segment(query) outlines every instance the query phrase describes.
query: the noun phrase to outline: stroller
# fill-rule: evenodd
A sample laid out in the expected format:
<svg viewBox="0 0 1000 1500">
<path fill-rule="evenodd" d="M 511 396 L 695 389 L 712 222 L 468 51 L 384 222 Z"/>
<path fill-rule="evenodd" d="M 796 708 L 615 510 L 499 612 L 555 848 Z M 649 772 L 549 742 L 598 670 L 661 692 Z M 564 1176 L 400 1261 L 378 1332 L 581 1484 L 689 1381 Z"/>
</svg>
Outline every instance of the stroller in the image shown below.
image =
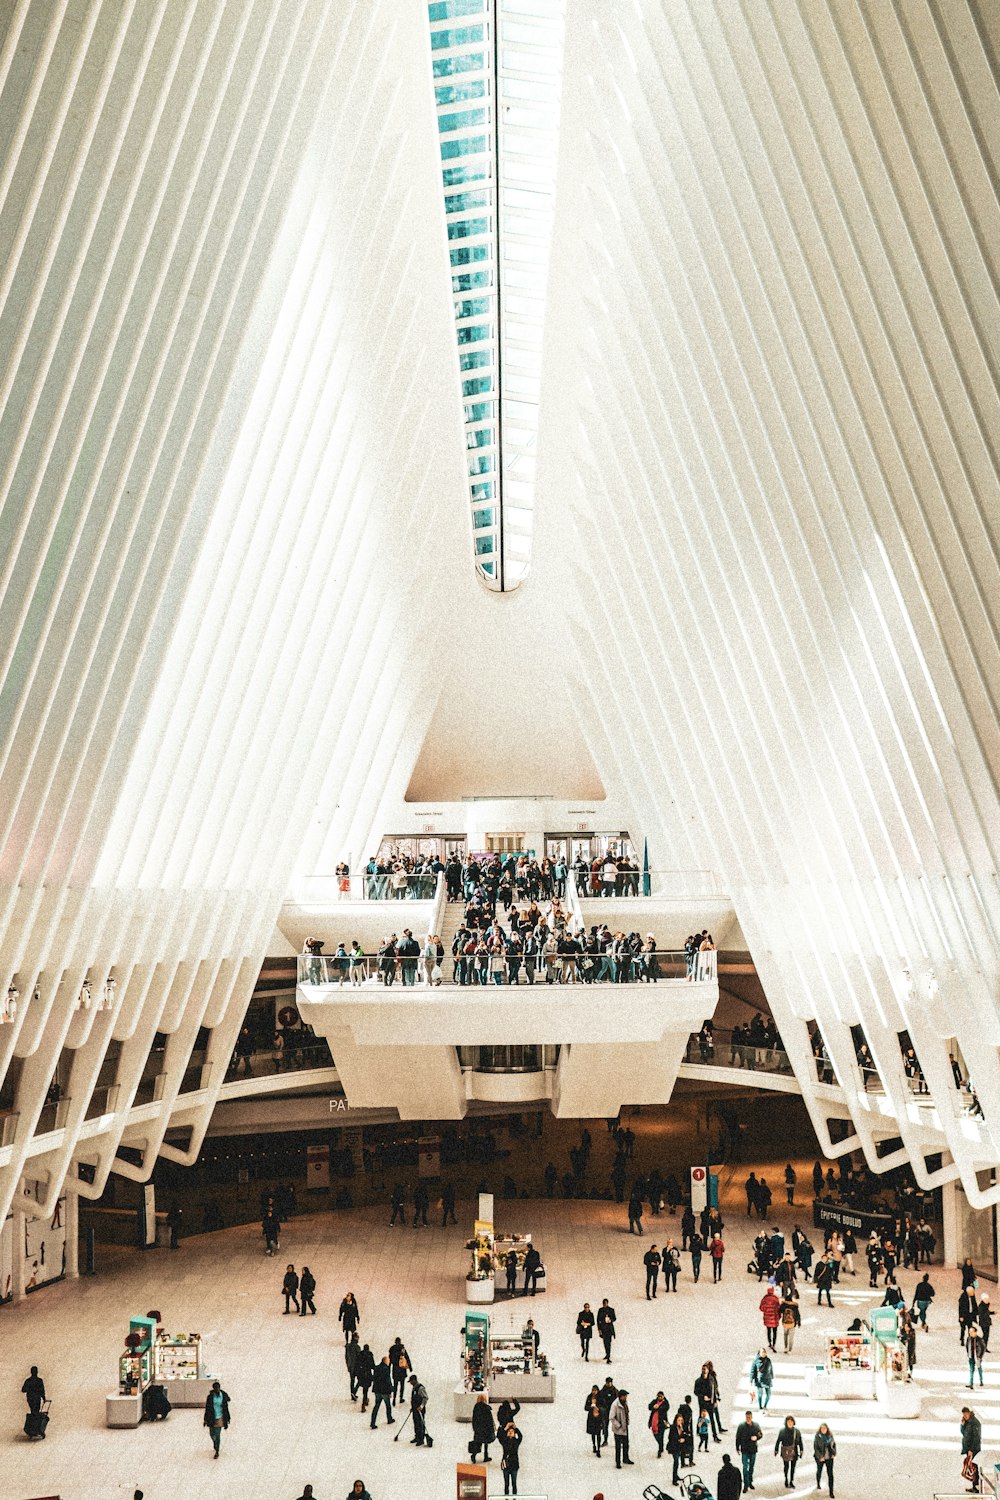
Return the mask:
<svg viewBox="0 0 1000 1500">
<path fill-rule="evenodd" d="M 713 1500 L 712 1494 L 702 1479 L 696 1473 L 689 1473 L 679 1478 L 678 1483 L 683 1500 Z M 668 1496 L 654 1485 L 650 1485 L 643 1492 L 643 1500 L 671 1500 Z"/>
</svg>

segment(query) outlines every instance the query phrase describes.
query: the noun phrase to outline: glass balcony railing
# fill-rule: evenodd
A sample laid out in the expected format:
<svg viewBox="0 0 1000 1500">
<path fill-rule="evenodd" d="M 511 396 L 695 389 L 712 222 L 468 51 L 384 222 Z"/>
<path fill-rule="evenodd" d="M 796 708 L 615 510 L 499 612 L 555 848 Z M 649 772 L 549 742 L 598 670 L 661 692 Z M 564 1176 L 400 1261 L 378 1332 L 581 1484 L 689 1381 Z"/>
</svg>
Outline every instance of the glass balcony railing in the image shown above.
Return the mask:
<svg viewBox="0 0 1000 1500">
<path fill-rule="evenodd" d="M 57 1100 L 48 1100 L 43 1106 L 40 1112 L 34 1134 L 38 1135 L 64 1128 L 68 1116 L 71 1100 L 67 1097 L 62 1097 Z"/>
<path fill-rule="evenodd" d="M 20 1118 L 18 1113 L 11 1111 L 0 1113 L 0 1148 L 11 1146 L 15 1143 L 17 1137 Z"/>
<path fill-rule="evenodd" d="M 502 986 L 538 984 L 641 984 L 665 982 L 711 982 L 717 978 L 717 952 L 698 953 L 692 958 L 675 950 L 644 951 L 634 955 L 603 953 L 544 953 L 532 956 L 492 953 L 487 950 L 454 956 L 448 953 L 441 962 L 420 955 L 401 957 L 395 950 L 373 954 L 299 955 L 297 967 L 298 983 L 342 988 L 400 984 L 408 987 L 467 986 Z"/>
<path fill-rule="evenodd" d="M 751 1043 L 741 1031 L 715 1028 L 711 1033 L 703 1031 L 690 1035 L 683 1059 L 684 1063 L 727 1068 L 749 1072 L 792 1074 L 793 1070 L 789 1058 L 778 1042 L 772 1045 Z"/>
<path fill-rule="evenodd" d="M 387 869 L 371 873 L 366 871 L 348 876 L 336 876 L 322 883 L 329 887 L 331 898 L 340 901 L 398 901 L 413 900 L 432 901 L 435 896 L 437 873 L 429 870 L 414 872 Z M 321 883 L 314 880 L 313 885 L 317 886 Z"/>
<path fill-rule="evenodd" d="M 333 1059 L 326 1039 L 305 1031 L 286 1029 L 279 1033 L 281 1040 L 278 1046 L 272 1039 L 251 1051 L 233 1054 L 225 1081 L 231 1083 L 244 1078 L 260 1078 L 301 1071 L 329 1068 L 333 1066 Z"/>
<path fill-rule="evenodd" d="M 119 1085 L 114 1085 L 96 1087 L 87 1108 L 85 1118 L 90 1119 L 114 1113 L 117 1107 L 119 1094 Z"/>
</svg>

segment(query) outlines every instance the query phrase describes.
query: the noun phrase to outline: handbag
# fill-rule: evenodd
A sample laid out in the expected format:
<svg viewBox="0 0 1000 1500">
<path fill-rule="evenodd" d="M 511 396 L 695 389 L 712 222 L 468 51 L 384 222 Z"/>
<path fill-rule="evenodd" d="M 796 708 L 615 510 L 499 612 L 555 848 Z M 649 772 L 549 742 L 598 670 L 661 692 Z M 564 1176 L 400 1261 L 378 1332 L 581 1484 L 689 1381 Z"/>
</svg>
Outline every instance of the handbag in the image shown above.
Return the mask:
<svg viewBox="0 0 1000 1500">
<path fill-rule="evenodd" d="M 478 1447 L 477 1443 L 473 1440 L 470 1440 L 468 1444 L 468 1450 L 470 1458 L 474 1458 Z"/>
<path fill-rule="evenodd" d="M 977 1471 L 977 1466 L 971 1453 L 966 1453 L 964 1456 L 961 1473 L 964 1480 L 970 1483 L 975 1482 Z"/>
<path fill-rule="evenodd" d="M 432 967 L 431 976 L 432 980 L 435 984 L 440 983 L 442 976 L 442 969 L 440 964 L 436 964 Z"/>
</svg>

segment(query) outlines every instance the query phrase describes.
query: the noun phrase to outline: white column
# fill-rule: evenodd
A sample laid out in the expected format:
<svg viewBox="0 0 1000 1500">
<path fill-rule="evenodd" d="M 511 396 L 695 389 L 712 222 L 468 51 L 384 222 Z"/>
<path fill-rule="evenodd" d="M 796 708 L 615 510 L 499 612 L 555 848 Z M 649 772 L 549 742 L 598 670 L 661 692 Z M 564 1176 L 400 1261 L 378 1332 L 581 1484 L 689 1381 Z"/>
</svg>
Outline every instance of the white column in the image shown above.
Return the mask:
<svg viewBox="0 0 1000 1500">
<path fill-rule="evenodd" d="M 942 1186 L 943 1252 L 944 1266 L 953 1268 L 960 1264 L 962 1257 L 959 1195 L 960 1188 L 956 1180 Z"/>
<path fill-rule="evenodd" d="M 74 1191 L 68 1189 L 66 1195 L 66 1213 L 65 1228 L 66 1242 L 65 1259 L 67 1279 L 77 1279 L 79 1275 L 79 1195 Z"/>
<path fill-rule="evenodd" d="M 16 1200 L 13 1205 L 12 1278 L 12 1302 L 22 1300 L 25 1295 L 24 1225 L 25 1217 Z"/>
</svg>

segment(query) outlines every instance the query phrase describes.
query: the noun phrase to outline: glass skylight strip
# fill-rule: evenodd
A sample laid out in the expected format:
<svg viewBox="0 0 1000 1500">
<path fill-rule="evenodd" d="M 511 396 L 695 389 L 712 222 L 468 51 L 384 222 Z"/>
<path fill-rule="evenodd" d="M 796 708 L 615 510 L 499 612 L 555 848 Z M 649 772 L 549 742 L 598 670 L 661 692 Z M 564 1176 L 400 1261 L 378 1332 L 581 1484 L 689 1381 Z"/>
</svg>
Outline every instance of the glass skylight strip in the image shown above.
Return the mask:
<svg viewBox="0 0 1000 1500">
<path fill-rule="evenodd" d="M 456 332 L 458 345 L 476 564 L 488 586 L 507 591 L 521 583 L 529 563 L 543 327 L 551 236 L 558 130 L 565 0 L 429 0 L 428 12 Z"/>
</svg>

